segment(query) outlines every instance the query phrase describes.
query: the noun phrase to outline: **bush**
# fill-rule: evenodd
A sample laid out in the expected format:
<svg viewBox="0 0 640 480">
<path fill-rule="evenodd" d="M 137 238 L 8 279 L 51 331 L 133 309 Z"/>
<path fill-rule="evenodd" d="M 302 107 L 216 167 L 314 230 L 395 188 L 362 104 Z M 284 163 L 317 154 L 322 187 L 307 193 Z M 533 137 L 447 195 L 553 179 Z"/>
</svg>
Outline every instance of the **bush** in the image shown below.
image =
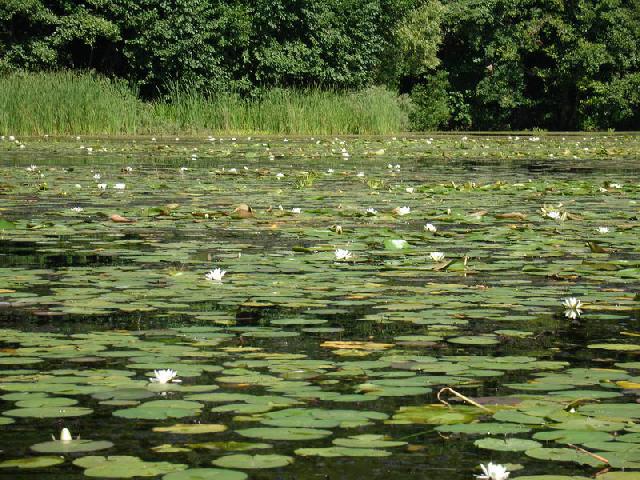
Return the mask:
<svg viewBox="0 0 640 480">
<path fill-rule="evenodd" d="M 449 102 L 449 96 L 447 91 L 448 81 L 446 72 L 438 72 L 436 75 L 430 76 L 422 83 L 414 87 L 411 93 L 412 109 L 409 115 L 410 125 L 411 130 L 418 131 L 435 130 L 445 127 L 448 123 L 451 117 L 451 112 Z"/>
</svg>

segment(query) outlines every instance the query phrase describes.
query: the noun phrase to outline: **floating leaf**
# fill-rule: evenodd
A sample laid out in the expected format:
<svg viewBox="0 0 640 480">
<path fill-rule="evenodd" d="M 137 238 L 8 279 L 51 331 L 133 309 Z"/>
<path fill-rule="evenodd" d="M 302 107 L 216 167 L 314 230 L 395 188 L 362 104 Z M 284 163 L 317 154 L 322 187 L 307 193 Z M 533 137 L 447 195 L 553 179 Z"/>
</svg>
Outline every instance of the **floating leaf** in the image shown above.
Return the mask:
<svg viewBox="0 0 640 480">
<path fill-rule="evenodd" d="M 201 424 L 177 424 L 166 427 L 154 427 L 152 431 L 157 432 L 180 434 L 187 434 L 191 435 L 195 434 L 216 433 L 223 432 L 228 428 L 224 425 L 218 424 Z"/>
<path fill-rule="evenodd" d="M 0 462 L 0 468 L 10 468 L 27 469 L 46 468 L 64 463 L 64 458 L 57 456 L 56 457 L 50 456 L 39 456 L 37 457 L 30 457 L 17 459 L 7 460 Z"/>
<path fill-rule="evenodd" d="M 137 457 L 131 456 L 110 456 L 106 457 L 98 456 L 86 456 L 73 461 L 73 464 L 84 469 L 84 475 L 91 477 L 118 478 L 149 477 L 153 477 L 178 471 L 185 470 L 188 466 L 181 464 L 174 464 L 166 462 L 146 462 Z"/>
<path fill-rule="evenodd" d="M 247 475 L 245 473 L 236 471 L 214 468 L 193 468 L 189 469 L 176 472 L 170 473 L 162 477 L 162 480 L 243 480 L 247 479 Z"/>
<path fill-rule="evenodd" d="M 288 456 L 273 454 L 255 455 L 237 454 L 221 457 L 212 461 L 213 464 L 222 467 L 248 469 L 259 469 L 278 468 L 286 466 L 293 463 L 293 458 Z"/>
<path fill-rule="evenodd" d="M 75 439 L 70 441 L 62 441 L 58 440 L 45 442 L 32 445 L 31 449 L 36 452 L 43 453 L 67 453 L 90 452 L 111 448 L 113 443 L 106 441 L 96 441 L 80 439 Z"/>
<path fill-rule="evenodd" d="M 243 436 L 254 438 L 259 438 L 269 440 L 281 440 L 298 441 L 319 439 L 333 434 L 330 430 L 317 429 L 313 428 L 259 428 L 237 429 L 237 433 Z"/>
</svg>

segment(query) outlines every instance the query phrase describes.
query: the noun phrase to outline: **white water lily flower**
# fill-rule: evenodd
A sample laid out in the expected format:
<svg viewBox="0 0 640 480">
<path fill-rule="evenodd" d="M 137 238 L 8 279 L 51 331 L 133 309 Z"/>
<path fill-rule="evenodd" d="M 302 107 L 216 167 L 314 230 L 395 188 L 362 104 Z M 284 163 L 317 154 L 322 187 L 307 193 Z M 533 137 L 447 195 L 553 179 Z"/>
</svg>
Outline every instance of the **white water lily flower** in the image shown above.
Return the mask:
<svg viewBox="0 0 640 480">
<path fill-rule="evenodd" d="M 615 189 L 619 189 L 623 188 L 623 185 L 618 183 L 611 183 L 610 182 L 609 187 Z"/>
<path fill-rule="evenodd" d="M 411 213 L 411 208 L 406 206 L 402 206 L 404 207 L 396 207 L 392 212 L 400 216 L 403 216 Z"/>
<path fill-rule="evenodd" d="M 610 231 L 611 230 L 607 227 L 602 227 L 602 226 L 597 228 L 598 233 L 603 234 L 609 233 Z"/>
<path fill-rule="evenodd" d="M 80 189 L 82 188 L 81 184 L 75 184 L 75 188 Z"/>
<path fill-rule="evenodd" d="M 166 384 L 171 382 L 175 382 L 179 383 L 180 380 L 175 379 L 177 372 L 171 369 L 167 369 L 165 370 L 154 370 L 155 378 L 150 379 L 151 382 L 155 382 L 161 384 Z"/>
<path fill-rule="evenodd" d="M 123 183 L 116 183 L 113 188 L 115 189 L 124 190 L 126 187 L 127 186 Z"/>
<path fill-rule="evenodd" d="M 72 436 L 68 428 L 64 427 L 66 428 L 63 428 L 60 434 L 60 441 L 63 442 L 69 442 L 73 440 Z"/>
<path fill-rule="evenodd" d="M 280 172 L 281 173 L 277 173 L 276 176 L 275 174 L 276 178 L 280 179 L 284 177 L 285 176 L 284 174 Z"/>
<path fill-rule="evenodd" d="M 97 173 L 93 175 L 93 178 L 96 180 L 100 180 L 101 178 L 101 174 L 99 173 Z"/>
<path fill-rule="evenodd" d="M 84 211 L 85 210 L 81 207 L 77 206 L 70 209 L 73 211 L 79 213 Z"/>
<path fill-rule="evenodd" d="M 335 170 L 331 168 L 330 167 L 327 171 L 327 174 L 333 174 Z"/>
<path fill-rule="evenodd" d="M 187 167 L 180 167 L 180 172 L 183 173 L 189 170 L 189 168 Z"/>
<path fill-rule="evenodd" d="M 347 158 L 351 156 L 350 155 L 345 148 L 342 148 L 341 151 L 341 155 L 343 158 Z"/>
<path fill-rule="evenodd" d="M 102 190 L 106 190 L 107 188 L 107 184 L 105 183 L 100 183 L 102 184 L 97 184 L 97 188 Z"/>
<path fill-rule="evenodd" d="M 437 227 L 434 225 L 430 223 L 428 223 L 424 226 L 424 230 L 429 232 L 432 233 L 436 233 L 437 231 Z"/>
<path fill-rule="evenodd" d="M 53 441 L 59 441 L 65 443 L 67 443 L 73 441 L 73 438 L 68 428 L 64 427 L 61 431 L 59 440 L 58 438 L 57 440 L 53 434 L 52 433 L 51 437 Z"/>
<path fill-rule="evenodd" d="M 231 168 L 227 171 L 230 173 L 237 173 L 237 169 L 235 168 Z"/>
<path fill-rule="evenodd" d="M 358 172 L 356 176 L 359 177 L 364 177 L 365 175 L 365 173 L 363 172 Z"/>
<path fill-rule="evenodd" d="M 480 466 L 483 472 L 483 475 L 477 475 L 476 478 L 478 480 L 507 480 L 510 474 L 507 470 L 505 466 L 498 464 L 494 464 L 490 462 L 488 465 L 481 464 Z"/>
<path fill-rule="evenodd" d="M 582 309 L 582 302 L 578 299 L 574 297 L 568 297 L 564 299 L 562 304 L 565 308 L 564 316 L 570 319 L 574 320 L 581 316 L 582 312 L 581 307 Z"/>
<path fill-rule="evenodd" d="M 566 220 L 568 216 L 567 212 L 561 212 L 553 210 L 551 211 L 545 212 L 547 217 L 557 221 L 564 221 Z"/>
<path fill-rule="evenodd" d="M 205 278 L 208 280 L 217 282 L 221 282 L 223 278 L 226 273 L 227 272 L 219 268 L 214 269 L 216 270 L 209 271 L 209 272 L 205 274 Z"/>
<path fill-rule="evenodd" d="M 444 260 L 445 256 L 446 255 L 442 252 L 431 252 L 429 255 L 432 260 L 436 262 L 440 262 Z"/>
<path fill-rule="evenodd" d="M 26 167 L 26 170 L 30 172 L 36 171 L 39 168 L 35 165 L 31 165 L 28 167 Z"/>
<path fill-rule="evenodd" d="M 291 213 L 298 214 L 302 213 L 301 212 L 301 208 L 299 207 L 295 207 L 291 209 Z"/>
<path fill-rule="evenodd" d="M 366 210 L 366 214 L 369 216 L 373 216 L 377 215 L 378 212 L 377 211 L 375 208 L 369 208 Z"/>
<path fill-rule="evenodd" d="M 349 250 L 345 249 L 340 249 L 340 248 L 335 250 L 335 258 L 340 261 L 343 260 L 348 260 L 352 258 L 352 254 Z"/>
<path fill-rule="evenodd" d="M 408 193 L 414 193 L 415 190 L 414 187 L 408 187 L 404 190 Z"/>
</svg>

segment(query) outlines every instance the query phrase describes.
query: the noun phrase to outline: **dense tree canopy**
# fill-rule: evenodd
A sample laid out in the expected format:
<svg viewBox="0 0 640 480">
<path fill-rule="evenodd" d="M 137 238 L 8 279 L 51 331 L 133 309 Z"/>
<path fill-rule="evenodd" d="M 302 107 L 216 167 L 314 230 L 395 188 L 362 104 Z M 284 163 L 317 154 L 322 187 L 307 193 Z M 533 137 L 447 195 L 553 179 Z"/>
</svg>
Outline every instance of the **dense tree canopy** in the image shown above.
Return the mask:
<svg viewBox="0 0 640 480">
<path fill-rule="evenodd" d="M 14 70 L 87 69 L 126 79 L 145 98 L 161 97 L 174 89 L 194 89 L 207 94 L 229 90 L 252 96 L 269 87 L 305 87 L 357 89 L 381 83 L 413 97 L 412 121 L 417 128 L 517 129 L 538 127 L 551 129 L 604 128 L 632 129 L 640 127 L 640 0 L 166 0 L 3 0 L 0 4 L 0 73 Z"/>
</svg>

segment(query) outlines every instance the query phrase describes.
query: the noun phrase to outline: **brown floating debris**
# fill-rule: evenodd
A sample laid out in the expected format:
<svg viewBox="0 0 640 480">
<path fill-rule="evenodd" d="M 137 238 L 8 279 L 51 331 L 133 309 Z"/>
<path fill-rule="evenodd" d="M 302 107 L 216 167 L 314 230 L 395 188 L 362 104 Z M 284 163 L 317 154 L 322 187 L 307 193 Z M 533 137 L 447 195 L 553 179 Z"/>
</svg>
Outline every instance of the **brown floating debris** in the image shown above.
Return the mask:
<svg viewBox="0 0 640 480">
<path fill-rule="evenodd" d="M 118 214 L 112 214 L 109 218 L 111 219 L 110 220 L 116 223 L 135 223 L 136 220 L 130 219 L 126 217 L 124 217 Z"/>
</svg>

